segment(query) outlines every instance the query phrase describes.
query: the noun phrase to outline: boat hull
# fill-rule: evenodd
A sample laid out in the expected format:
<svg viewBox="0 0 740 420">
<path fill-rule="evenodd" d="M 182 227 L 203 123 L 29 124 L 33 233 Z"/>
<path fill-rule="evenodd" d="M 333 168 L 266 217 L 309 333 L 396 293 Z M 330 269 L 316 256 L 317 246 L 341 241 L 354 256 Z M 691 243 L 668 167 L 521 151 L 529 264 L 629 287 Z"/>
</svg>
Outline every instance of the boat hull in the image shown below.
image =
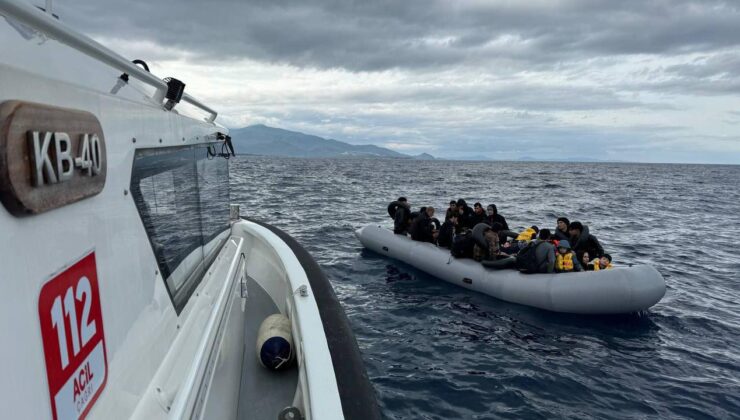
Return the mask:
<svg viewBox="0 0 740 420">
<path fill-rule="evenodd" d="M 609 270 L 583 272 L 564 274 L 523 274 L 515 270 L 497 270 L 486 268 L 480 263 L 470 259 L 457 259 L 451 256 L 448 250 L 429 243 L 414 241 L 404 235 L 396 235 L 390 230 L 377 225 L 368 225 L 354 232 L 363 246 L 379 254 L 394 258 L 450 283 L 506 301 L 556 312 L 580 314 L 616 314 L 636 312 L 648 309 L 660 301 L 665 294 L 666 286 L 662 275 L 650 265 L 638 265 L 630 267 L 619 267 Z"/>
</svg>

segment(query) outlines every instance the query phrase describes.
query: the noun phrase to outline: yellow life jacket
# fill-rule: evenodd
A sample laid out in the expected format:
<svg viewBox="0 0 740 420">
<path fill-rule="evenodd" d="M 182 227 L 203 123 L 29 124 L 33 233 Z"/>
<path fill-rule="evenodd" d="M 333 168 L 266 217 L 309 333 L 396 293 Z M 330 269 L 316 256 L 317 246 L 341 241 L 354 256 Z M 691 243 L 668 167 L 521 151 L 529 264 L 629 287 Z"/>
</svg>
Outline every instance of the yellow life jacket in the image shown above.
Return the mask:
<svg viewBox="0 0 740 420">
<path fill-rule="evenodd" d="M 573 258 L 573 253 L 570 251 L 565 254 L 558 253 L 556 257 L 556 271 L 574 271 Z"/>
<path fill-rule="evenodd" d="M 594 266 L 594 271 L 599 271 L 605 269 L 612 269 L 613 267 L 611 263 L 608 264 L 605 268 L 601 268 L 599 260 L 601 259 L 597 258 L 590 262 L 590 264 Z"/>
<path fill-rule="evenodd" d="M 536 234 L 536 231 L 530 227 L 521 233 L 516 237 L 516 241 L 527 241 L 527 242 L 532 240 Z"/>
</svg>

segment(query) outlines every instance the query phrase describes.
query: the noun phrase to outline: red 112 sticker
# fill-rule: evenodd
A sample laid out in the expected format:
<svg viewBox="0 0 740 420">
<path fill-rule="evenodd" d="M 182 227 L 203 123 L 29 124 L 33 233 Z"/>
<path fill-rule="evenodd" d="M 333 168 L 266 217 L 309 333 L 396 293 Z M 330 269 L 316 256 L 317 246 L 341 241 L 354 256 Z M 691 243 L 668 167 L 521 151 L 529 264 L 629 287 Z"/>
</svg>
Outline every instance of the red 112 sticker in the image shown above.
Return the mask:
<svg viewBox="0 0 740 420">
<path fill-rule="evenodd" d="M 53 278 L 42 287 L 39 298 L 39 313 L 52 411 L 54 419 L 59 420 L 84 418 L 104 388 L 107 378 L 107 361 L 95 255 L 93 251 Z"/>
</svg>

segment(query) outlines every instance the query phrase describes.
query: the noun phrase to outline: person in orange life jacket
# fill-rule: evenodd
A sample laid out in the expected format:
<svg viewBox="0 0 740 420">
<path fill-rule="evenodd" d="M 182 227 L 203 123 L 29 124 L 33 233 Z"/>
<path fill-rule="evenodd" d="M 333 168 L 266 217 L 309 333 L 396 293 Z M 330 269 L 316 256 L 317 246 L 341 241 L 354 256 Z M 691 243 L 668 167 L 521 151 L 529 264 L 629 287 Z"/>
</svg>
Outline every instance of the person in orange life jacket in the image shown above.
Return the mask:
<svg viewBox="0 0 740 420">
<path fill-rule="evenodd" d="M 524 248 L 529 242 L 537 238 L 537 234 L 539 233 L 539 228 L 534 225 L 520 233 L 509 231 L 504 231 L 504 241 L 506 241 L 506 237 L 509 236 L 516 238 L 511 243 L 501 241 L 504 244 L 502 248 L 504 253 L 513 254 Z"/>
<path fill-rule="evenodd" d="M 539 228 L 535 225 L 534 225 L 526 229 L 522 232 L 516 237 L 516 241 L 524 242 L 523 246 L 528 242 L 536 238 L 539 232 Z"/>
<path fill-rule="evenodd" d="M 559 217 L 557 220 L 557 227 L 553 235 L 555 240 L 561 240 L 565 239 L 568 240 L 570 239 L 569 227 L 570 223 L 567 217 Z"/>
<path fill-rule="evenodd" d="M 570 242 L 580 261 L 580 259 L 586 251 L 591 258 L 599 258 L 604 254 L 604 250 L 597 238 L 589 233 L 588 226 L 584 226 L 580 222 L 576 221 L 569 225 Z"/>
<path fill-rule="evenodd" d="M 455 200 L 451 200 L 449 204 L 449 206 L 447 210 L 446 209 L 445 220 L 443 221 L 447 222 L 453 214 L 457 217 L 459 215 L 457 207 L 457 203 Z"/>
<path fill-rule="evenodd" d="M 473 212 L 470 218 L 470 225 L 474 226 L 480 223 L 487 223 L 486 215 L 480 202 L 476 202 L 474 205 Z"/>
<path fill-rule="evenodd" d="M 556 255 L 555 268 L 555 272 L 567 272 L 582 271 L 582 270 L 575 253 L 571 250 L 569 242 L 566 240 L 561 240 L 558 249 L 558 254 Z"/>
<path fill-rule="evenodd" d="M 612 263 L 612 257 L 608 254 L 604 254 L 600 258 L 592 260 L 589 264 L 589 266 L 592 266 L 594 271 L 598 271 L 602 270 L 611 269 L 613 268 Z"/>
</svg>

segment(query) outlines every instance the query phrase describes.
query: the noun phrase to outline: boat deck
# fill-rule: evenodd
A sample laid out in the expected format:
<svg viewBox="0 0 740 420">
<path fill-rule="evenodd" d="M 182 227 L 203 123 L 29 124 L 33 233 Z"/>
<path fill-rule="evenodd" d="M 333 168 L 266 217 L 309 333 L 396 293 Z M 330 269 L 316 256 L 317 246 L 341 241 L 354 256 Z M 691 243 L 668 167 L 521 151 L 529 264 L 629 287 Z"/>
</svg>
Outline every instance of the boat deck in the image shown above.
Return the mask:
<svg viewBox="0 0 740 420">
<path fill-rule="evenodd" d="M 282 409 L 292 405 L 297 388 L 298 380 L 298 371 L 295 362 L 289 369 L 277 372 L 266 369 L 259 363 L 256 353 L 256 342 L 258 330 L 263 320 L 270 315 L 280 312 L 270 296 L 254 279 L 248 278 L 248 297 L 246 303 L 246 329 L 244 337 L 245 345 L 240 388 L 240 398 L 237 416 L 239 420 L 254 419 L 267 419 L 274 420 Z"/>
</svg>

